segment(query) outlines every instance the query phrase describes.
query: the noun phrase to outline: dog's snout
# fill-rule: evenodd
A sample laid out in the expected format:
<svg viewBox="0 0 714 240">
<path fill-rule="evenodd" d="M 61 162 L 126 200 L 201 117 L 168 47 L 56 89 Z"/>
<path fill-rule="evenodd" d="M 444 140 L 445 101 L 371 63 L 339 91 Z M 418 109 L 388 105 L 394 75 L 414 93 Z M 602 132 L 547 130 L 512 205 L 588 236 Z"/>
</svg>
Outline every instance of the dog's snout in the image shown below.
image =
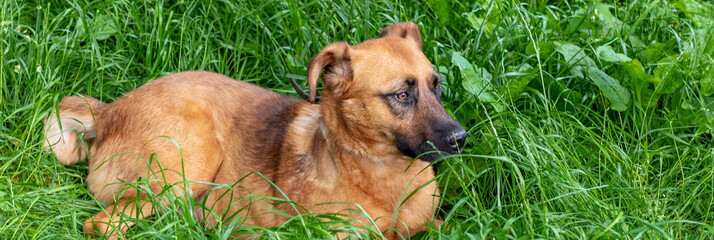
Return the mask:
<svg viewBox="0 0 714 240">
<path fill-rule="evenodd" d="M 461 130 L 461 131 L 453 133 L 444 139 L 449 148 L 455 152 L 460 152 L 463 148 L 467 134 L 464 130 Z"/>
</svg>

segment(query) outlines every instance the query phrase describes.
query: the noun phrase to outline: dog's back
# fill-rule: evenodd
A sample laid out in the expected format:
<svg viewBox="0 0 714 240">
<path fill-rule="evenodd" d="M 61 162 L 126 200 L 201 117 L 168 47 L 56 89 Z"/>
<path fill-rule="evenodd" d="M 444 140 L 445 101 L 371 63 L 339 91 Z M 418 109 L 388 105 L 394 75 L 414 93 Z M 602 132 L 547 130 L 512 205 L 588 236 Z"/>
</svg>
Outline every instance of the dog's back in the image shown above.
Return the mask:
<svg viewBox="0 0 714 240">
<path fill-rule="evenodd" d="M 298 100 L 269 91 L 253 85 L 237 81 L 219 74 L 204 72 L 182 72 L 157 79 L 108 104 L 87 96 L 66 96 L 58 105 L 59 114 L 52 112 L 45 122 L 45 149 L 53 152 L 62 164 L 69 165 L 84 159 L 89 148 L 89 173 L 87 178 L 88 188 L 98 200 L 111 205 L 126 186 L 118 183 L 122 181 L 133 182 L 139 177 L 163 180 L 150 182 L 152 189 L 157 192 L 167 185 L 187 182 L 196 196 L 201 196 L 211 185 L 196 182 L 213 183 L 224 159 L 235 159 L 241 166 L 224 166 L 235 174 L 245 175 L 256 170 L 269 175 L 274 165 L 274 156 L 267 156 L 278 152 L 274 143 L 289 120 L 282 117 Z M 127 198 L 140 195 L 135 189 L 129 189 L 123 196 Z M 270 186 L 265 185 L 263 195 L 270 195 Z"/>
<path fill-rule="evenodd" d="M 120 180 L 131 182 L 144 175 L 161 175 L 159 179 L 168 178 L 166 185 L 188 179 L 192 181 L 213 182 L 216 173 L 226 154 L 235 155 L 230 157 L 239 157 L 237 153 L 252 155 L 275 151 L 266 150 L 258 153 L 255 148 L 243 149 L 242 139 L 256 139 L 255 143 L 275 141 L 276 133 L 264 132 L 281 128 L 275 125 L 286 120 L 272 117 L 300 101 L 252 85 L 234 80 L 219 74 L 204 72 L 183 72 L 157 79 L 118 99 L 114 103 L 106 104 L 87 96 L 66 96 L 59 104 L 59 122 L 55 111 L 47 118 L 45 126 L 46 141 L 43 146 L 55 154 L 60 162 L 66 165 L 75 163 L 85 158 L 86 150 L 90 149 L 88 185 L 91 192 L 102 202 L 111 203 L 113 197 L 123 186 L 109 184 Z M 250 165 L 240 166 L 246 173 L 257 170 Z M 193 187 L 194 193 L 206 189 L 205 185 Z M 234 129 L 242 133 L 242 138 L 230 135 Z M 269 161 L 262 161 L 259 165 L 270 165 Z"/>
</svg>

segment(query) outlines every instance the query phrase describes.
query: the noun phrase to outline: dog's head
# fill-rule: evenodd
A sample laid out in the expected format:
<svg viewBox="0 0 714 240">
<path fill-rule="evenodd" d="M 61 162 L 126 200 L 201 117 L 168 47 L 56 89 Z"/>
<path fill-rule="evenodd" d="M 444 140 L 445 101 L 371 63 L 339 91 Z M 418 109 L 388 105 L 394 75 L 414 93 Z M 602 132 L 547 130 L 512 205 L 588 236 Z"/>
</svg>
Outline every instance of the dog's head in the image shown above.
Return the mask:
<svg viewBox="0 0 714 240">
<path fill-rule="evenodd" d="M 375 151 L 375 145 L 387 146 L 385 151 L 433 162 L 441 157 L 440 152 L 451 154 L 459 152 L 463 145 L 466 135 L 465 131 L 451 116 L 446 113 L 441 104 L 441 75 L 436 72 L 421 50 L 422 44 L 421 36 L 417 26 L 411 21 L 388 26 L 381 32 L 380 37 L 352 46 L 344 42 L 339 42 L 328 45 L 310 61 L 308 68 L 309 101 L 315 103 L 317 82 L 321 72 L 324 85 L 322 104 L 324 117 L 330 131 L 356 151 L 370 154 Z"/>
</svg>

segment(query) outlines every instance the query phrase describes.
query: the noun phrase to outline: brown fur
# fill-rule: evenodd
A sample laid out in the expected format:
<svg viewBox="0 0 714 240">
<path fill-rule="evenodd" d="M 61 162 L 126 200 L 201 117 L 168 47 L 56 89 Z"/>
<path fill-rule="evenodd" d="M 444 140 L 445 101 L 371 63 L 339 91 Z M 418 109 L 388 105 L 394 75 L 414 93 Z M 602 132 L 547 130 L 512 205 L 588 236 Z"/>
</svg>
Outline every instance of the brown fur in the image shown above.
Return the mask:
<svg viewBox="0 0 714 240">
<path fill-rule="evenodd" d="M 325 86 L 320 104 L 312 104 L 282 95 L 214 73 L 204 72 L 183 72 L 156 79 L 107 105 L 89 97 L 66 97 L 59 103 L 59 114 L 52 113 L 46 121 L 46 149 L 53 151 L 62 164 L 72 164 L 84 158 L 86 150 L 79 140 L 81 132 L 89 148 L 88 188 L 99 201 L 113 205 L 84 222 L 86 233 L 116 234 L 116 230 L 123 232 L 132 224 L 119 219 L 120 211 L 135 218 L 153 215 L 151 202 L 133 200 L 139 193 L 132 188 L 116 199 L 126 187 L 118 181 L 135 182 L 139 177 L 158 180 L 149 183 L 155 193 L 168 184 L 183 182 L 187 179 L 196 200 L 206 199 L 206 206 L 213 206 L 213 212 L 252 216 L 245 223 L 266 227 L 279 225 L 288 219 L 278 211 L 294 215 L 296 211 L 287 204 L 272 205 L 262 198 L 246 198 L 249 194 L 282 198 L 281 194 L 256 172 L 272 181 L 292 200 L 314 213 L 345 213 L 369 226 L 368 221 L 358 214 L 344 209 L 358 207 L 348 204 L 318 204 L 328 202 L 357 202 L 376 223 L 376 227 L 389 238 L 412 235 L 426 229 L 426 222 L 433 220 L 439 194 L 430 162 L 410 159 L 426 151 L 419 147 L 428 141 L 439 141 L 464 131 L 441 107 L 433 67 L 421 51 L 421 37 L 414 23 L 399 23 L 386 28 L 378 38 L 353 46 L 341 42 L 329 45 L 310 61 L 308 73 L 311 101 L 315 102 L 317 81 L 321 71 Z M 196 215 L 212 225 L 230 220 L 217 218 L 210 212 L 198 211 Z M 394 99 L 395 94 L 408 88 L 413 103 L 400 103 Z M 199 183 L 236 184 L 234 188 L 219 188 L 209 191 L 213 186 Z M 180 194 L 187 189 L 185 184 L 177 184 L 174 188 Z M 422 186 L 406 203 L 405 197 Z M 442 149 L 437 146 L 442 152 L 453 153 L 452 149 Z"/>
</svg>

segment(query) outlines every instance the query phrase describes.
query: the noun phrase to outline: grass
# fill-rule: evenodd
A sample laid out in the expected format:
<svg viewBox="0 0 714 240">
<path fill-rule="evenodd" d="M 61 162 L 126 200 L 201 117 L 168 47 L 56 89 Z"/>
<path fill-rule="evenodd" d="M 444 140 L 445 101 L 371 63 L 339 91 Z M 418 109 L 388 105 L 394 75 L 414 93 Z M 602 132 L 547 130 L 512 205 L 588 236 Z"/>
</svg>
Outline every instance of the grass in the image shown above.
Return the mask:
<svg viewBox="0 0 714 240">
<path fill-rule="evenodd" d="M 154 78 L 183 70 L 209 70 L 295 96 L 288 82 L 290 76 L 304 83 L 307 62 L 325 45 L 339 40 L 353 44 L 375 37 L 384 26 L 401 20 L 418 22 L 424 41 L 424 52 L 444 78 L 444 107 L 470 132 L 463 154 L 438 164 L 438 180 L 444 198 L 438 215 L 449 228 L 433 229 L 416 237 L 422 239 L 523 239 L 546 238 L 615 239 L 710 239 L 714 236 L 714 155 L 711 132 L 714 127 L 714 7 L 705 1 L 557 1 L 380 1 L 304 1 L 282 0 L 250 1 L 174 1 L 162 0 L 140 1 L 32 1 L 4 0 L 0 12 L 0 239 L 82 239 L 82 221 L 103 208 L 86 189 L 87 164 L 64 166 L 42 151 L 42 120 L 64 95 L 88 94 L 108 103 Z M 160 216 L 138 221 L 126 236 L 130 238 L 227 238 L 235 231 L 267 238 L 327 238 L 335 231 L 351 231 L 344 221 L 334 218 L 330 221 L 302 215 L 277 228 L 255 229 L 236 222 L 209 229 L 179 211 L 194 205 L 173 198 Z"/>
</svg>

